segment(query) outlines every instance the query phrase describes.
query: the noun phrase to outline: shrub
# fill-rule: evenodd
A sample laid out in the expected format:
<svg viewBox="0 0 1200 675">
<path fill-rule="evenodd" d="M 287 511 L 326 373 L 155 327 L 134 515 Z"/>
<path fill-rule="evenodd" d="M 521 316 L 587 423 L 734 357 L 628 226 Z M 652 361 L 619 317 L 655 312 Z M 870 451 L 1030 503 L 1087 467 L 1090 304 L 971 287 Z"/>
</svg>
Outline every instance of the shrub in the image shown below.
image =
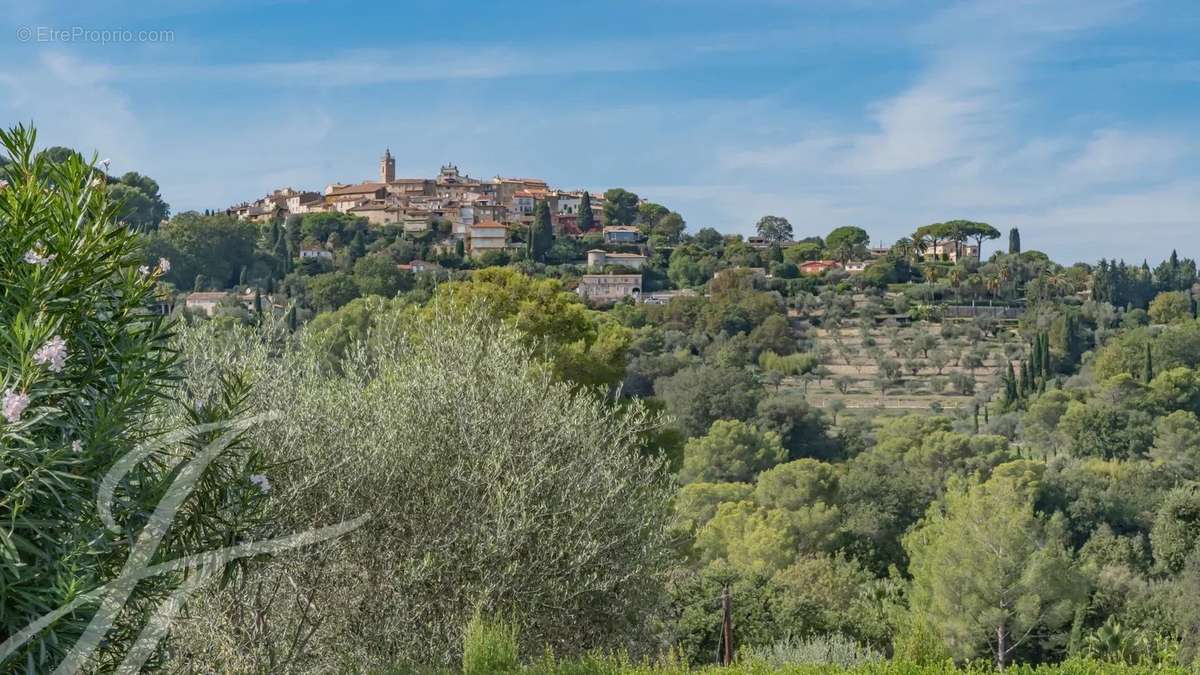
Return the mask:
<svg viewBox="0 0 1200 675">
<path fill-rule="evenodd" d="M 284 527 L 297 530 L 371 513 L 371 520 L 353 534 L 321 549 L 291 552 L 226 590 L 205 594 L 191 605 L 197 618 L 179 632 L 179 650 L 204 653 L 230 670 L 368 670 L 402 662 L 424 666 L 459 662 L 463 628 L 477 608 L 487 616 L 513 616 L 522 644 L 537 652 L 547 646 L 569 657 L 592 648 L 643 645 L 653 638 L 649 626 L 659 610 L 670 553 L 667 534 L 673 490 L 661 459 L 643 455 L 644 435 L 661 421 L 637 403 L 619 408 L 589 392 L 555 380 L 549 362 L 536 360 L 521 334 L 468 308 L 461 312 L 431 311 L 427 319 L 397 312 L 374 326 L 366 339 L 352 343 L 338 373 L 325 370 L 318 345 L 271 344 L 247 329 L 222 334 L 204 324 L 185 335 L 185 354 L 197 379 L 214 363 L 243 363 L 254 378 L 256 406 L 278 410 L 286 422 L 258 430 L 254 440 L 279 466 L 276 491 L 289 508 L 280 515 Z M 255 603 L 255 588 L 295 589 Z M 225 616 L 261 616 L 261 620 L 237 625 Z M 312 639 L 293 650 L 296 632 Z"/>
<path fill-rule="evenodd" d="M 153 269 L 141 267 L 139 236 L 113 221 L 118 206 L 107 202 L 102 171 L 73 154 L 60 164 L 34 154 L 35 132 L 19 127 L 0 136 L 11 162 L 0 169 L 7 186 L 0 189 L 0 342 L 0 388 L 4 417 L 0 421 L 0 558 L 0 635 L 11 636 L 38 618 L 113 580 L 121 571 L 143 527 L 181 463 L 191 459 L 205 438 L 190 437 L 183 447 L 153 452 L 135 464 L 121 481 L 111 506 L 115 528 L 106 527 L 99 517 L 96 496 L 102 479 L 140 444 L 177 422 L 219 421 L 241 409 L 239 388 L 228 386 L 223 365 L 214 369 L 210 403 L 203 411 L 182 411 L 174 404 L 176 364 L 170 344 L 171 322 L 148 310 L 156 301 L 157 282 L 170 268 L 165 259 Z M 215 462 L 180 510 L 188 515 L 173 525 L 158 545 L 156 562 L 239 542 L 260 516 L 262 493 L 244 479 L 259 466 L 243 453 Z M 95 612 L 95 603 L 86 603 L 44 628 L 0 667 L 49 673 L 76 642 Z M 174 589 L 179 577 L 153 577 L 139 583 L 113 629 L 105 635 L 90 667 L 111 669 L 133 641 L 151 610 Z"/>
<path fill-rule="evenodd" d="M 772 668 L 800 665 L 822 665 L 850 668 L 868 664 L 881 662 L 884 658 L 882 654 L 843 635 L 837 633 L 830 635 L 821 635 L 800 639 L 792 638 L 763 647 L 746 649 L 740 657 L 747 662 L 760 662 Z"/>
</svg>

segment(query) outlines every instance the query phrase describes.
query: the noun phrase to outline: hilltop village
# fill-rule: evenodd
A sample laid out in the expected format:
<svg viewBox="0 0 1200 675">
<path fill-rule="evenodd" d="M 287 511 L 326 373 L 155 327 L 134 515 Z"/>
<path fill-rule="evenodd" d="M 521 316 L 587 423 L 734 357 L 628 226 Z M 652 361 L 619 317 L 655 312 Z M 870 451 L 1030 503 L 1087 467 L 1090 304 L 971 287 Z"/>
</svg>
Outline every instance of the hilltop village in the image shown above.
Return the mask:
<svg viewBox="0 0 1200 675">
<path fill-rule="evenodd" d="M 673 295 L 669 292 L 648 294 L 641 272 L 656 248 L 674 244 L 683 233 L 684 221 L 679 215 L 619 187 L 602 193 L 554 188 L 545 179 L 504 177 L 481 179 L 464 174 L 452 163 L 441 166 L 435 178 L 396 177 L 396 159 L 387 148 L 379 160 L 377 180 L 354 183 L 331 182 L 321 192 L 282 187 L 260 198 L 226 208 L 225 213 L 244 221 L 271 223 L 312 214 L 339 214 L 360 219 L 374 229 L 391 228 L 411 237 L 429 237 L 434 256 L 455 253 L 490 266 L 523 257 L 544 262 L 538 251 L 539 237 L 545 250 L 557 239 L 580 243 L 576 259 L 560 261 L 585 265 L 588 272 L 578 281 L 577 293 L 598 305 L 630 297 L 661 303 Z M 857 240 L 841 259 L 820 257 L 819 236 L 796 242 L 787 224 L 786 229 L 770 228 L 746 239 L 747 246 L 758 251 L 807 244 L 790 256 L 800 274 L 817 275 L 834 269 L 853 274 L 864 271 L 870 261 L 886 256 L 892 247 L 870 247 Z M 923 258 L 953 263 L 962 258 L 978 258 L 981 242 L 969 243 L 970 231 L 931 238 L 920 248 Z M 300 259 L 333 258 L 337 242 L 306 240 L 296 253 Z M 437 263 L 419 260 L 399 264 L 406 271 L 432 271 Z M 190 304 L 209 306 L 216 298 L 216 293 L 190 299 Z M 550 226 L 539 233 L 539 214 Z M 770 276 L 769 268 L 753 268 L 755 273 Z M 768 215 L 764 220 L 787 221 Z"/>
</svg>

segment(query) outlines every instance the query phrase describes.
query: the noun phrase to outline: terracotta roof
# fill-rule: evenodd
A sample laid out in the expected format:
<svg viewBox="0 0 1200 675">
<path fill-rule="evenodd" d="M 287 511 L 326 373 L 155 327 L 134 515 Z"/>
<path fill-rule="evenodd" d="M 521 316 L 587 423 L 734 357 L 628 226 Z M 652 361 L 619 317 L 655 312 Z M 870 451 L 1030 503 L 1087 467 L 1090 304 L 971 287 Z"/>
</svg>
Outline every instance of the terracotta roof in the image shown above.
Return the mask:
<svg viewBox="0 0 1200 675">
<path fill-rule="evenodd" d="M 329 194 L 329 196 L 336 196 L 368 193 L 377 191 L 384 188 L 386 184 L 380 183 L 362 183 L 362 184 L 339 187 L 334 188 Z"/>
</svg>

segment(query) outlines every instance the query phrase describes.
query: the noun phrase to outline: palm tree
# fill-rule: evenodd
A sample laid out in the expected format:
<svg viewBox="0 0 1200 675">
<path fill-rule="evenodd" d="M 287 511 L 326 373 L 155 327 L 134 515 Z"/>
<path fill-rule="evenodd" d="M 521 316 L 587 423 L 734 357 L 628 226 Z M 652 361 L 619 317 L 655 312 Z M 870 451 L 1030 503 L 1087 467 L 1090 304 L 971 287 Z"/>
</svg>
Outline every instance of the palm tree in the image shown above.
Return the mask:
<svg viewBox="0 0 1200 675">
<path fill-rule="evenodd" d="M 1006 285 L 1008 281 L 1014 280 L 1014 271 L 1008 261 L 1004 261 L 1000 266 L 999 272 L 1000 278 Z M 1015 296 L 1015 284 L 1014 282 L 1014 298 Z"/>
<path fill-rule="evenodd" d="M 926 265 L 923 270 L 923 274 L 927 282 L 930 302 L 933 302 L 933 288 L 932 286 L 933 282 L 937 280 L 940 274 L 939 268 L 933 265 Z"/>
<path fill-rule="evenodd" d="M 1001 283 L 1001 275 L 994 271 L 987 273 L 984 277 L 984 284 L 989 292 L 989 306 L 992 306 L 997 296 Z"/>
<path fill-rule="evenodd" d="M 930 242 L 929 238 L 919 230 L 909 237 L 912 244 L 912 250 L 914 254 L 914 262 L 924 257 L 926 252 L 929 248 Z"/>
<path fill-rule="evenodd" d="M 983 287 L 983 278 L 978 274 L 972 274 L 967 280 L 967 284 L 971 290 L 972 296 L 972 307 L 975 307 L 978 290 Z"/>
<path fill-rule="evenodd" d="M 1070 287 L 1070 280 L 1064 272 L 1060 269 L 1050 274 L 1047 278 L 1047 282 L 1051 291 L 1053 291 L 1055 296 L 1061 296 L 1073 291 Z"/>
<path fill-rule="evenodd" d="M 948 278 L 955 292 L 956 297 L 960 302 L 962 297 L 959 297 L 959 288 L 962 283 L 965 276 L 965 270 L 958 266 L 956 266 L 948 272 Z"/>
</svg>

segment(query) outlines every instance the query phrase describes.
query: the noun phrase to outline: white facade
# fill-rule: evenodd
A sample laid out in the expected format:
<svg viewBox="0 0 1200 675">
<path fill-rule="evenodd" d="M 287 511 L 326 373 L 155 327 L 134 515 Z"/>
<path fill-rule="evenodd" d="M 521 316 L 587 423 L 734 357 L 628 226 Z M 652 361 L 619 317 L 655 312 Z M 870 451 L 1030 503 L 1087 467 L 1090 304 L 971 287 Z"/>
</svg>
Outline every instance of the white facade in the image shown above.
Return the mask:
<svg viewBox="0 0 1200 675">
<path fill-rule="evenodd" d="M 567 194 L 558 194 L 556 214 L 561 215 L 570 215 L 577 214 L 581 201 L 581 197 Z"/>
</svg>

